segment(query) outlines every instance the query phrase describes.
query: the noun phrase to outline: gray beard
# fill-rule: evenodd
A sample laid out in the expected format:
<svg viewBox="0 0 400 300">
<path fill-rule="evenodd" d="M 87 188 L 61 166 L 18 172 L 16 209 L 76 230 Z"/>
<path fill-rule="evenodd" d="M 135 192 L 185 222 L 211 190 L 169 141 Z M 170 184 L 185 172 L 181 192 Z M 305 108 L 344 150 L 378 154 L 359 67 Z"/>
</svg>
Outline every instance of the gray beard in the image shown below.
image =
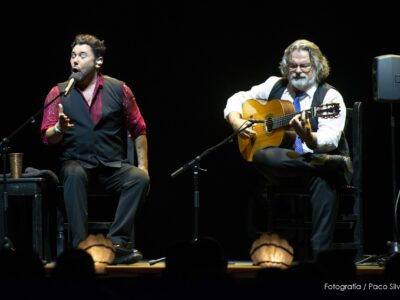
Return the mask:
<svg viewBox="0 0 400 300">
<path fill-rule="evenodd" d="M 296 74 L 291 74 L 290 81 L 291 85 L 296 89 L 301 91 L 305 91 L 309 88 L 314 85 L 316 81 L 316 77 L 314 73 L 314 75 L 311 79 L 310 78 L 309 80 L 305 74 L 301 74 L 300 78 L 296 78 Z"/>
</svg>

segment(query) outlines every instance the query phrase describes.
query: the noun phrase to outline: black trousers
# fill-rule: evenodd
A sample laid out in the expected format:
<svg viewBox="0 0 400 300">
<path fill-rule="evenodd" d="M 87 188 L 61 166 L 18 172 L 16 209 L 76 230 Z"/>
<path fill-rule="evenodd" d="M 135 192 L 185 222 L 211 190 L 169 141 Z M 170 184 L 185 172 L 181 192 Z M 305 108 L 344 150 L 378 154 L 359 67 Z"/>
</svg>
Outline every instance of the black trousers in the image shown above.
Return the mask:
<svg viewBox="0 0 400 300">
<path fill-rule="evenodd" d="M 119 244 L 124 245 L 129 242 L 134 244 L 134 228 L 135 218 L 139 205 L 144 201 L 149 184 L 149 176 L 145 172 L 138 168 L 127 163 L 122 163 L 122 168 L 113 168 L 100 165 L 95 168 L 84 168 L 78 162 L 72 161 L 67 161 L 62 165 L 61 174 L 63 179 L 64 193 L 64 201 L 72 237 L 72 243 L 73 247 L 77 247 L 80 242 L 88 237 L 88 216 L 87 187 L 90 181 L 94 179 L 98 181 L 106 191 L 114 193 L 121 193 L 115 214 L 115 217 L 107 237 L 115 244 Z"/>
<path fill-rule="evenodd" d="M 300 155 L 292 150 L 274 147 L 257 150 L 253 158 L 253 163 L 255 167 L 267 180 L 273 184 L 292 184 L 308 186 L 310 194 L 312 226 L 311 239 L 311 243 L 314 255 L 327 250 L 332 246 L 333 235 L 337 216 L 337 186 L 336 181 L 338 174 L 335 174 L 321 166 L 316 166 L 312 163 L 317 155 L 309 153 Z"/>
</svg>

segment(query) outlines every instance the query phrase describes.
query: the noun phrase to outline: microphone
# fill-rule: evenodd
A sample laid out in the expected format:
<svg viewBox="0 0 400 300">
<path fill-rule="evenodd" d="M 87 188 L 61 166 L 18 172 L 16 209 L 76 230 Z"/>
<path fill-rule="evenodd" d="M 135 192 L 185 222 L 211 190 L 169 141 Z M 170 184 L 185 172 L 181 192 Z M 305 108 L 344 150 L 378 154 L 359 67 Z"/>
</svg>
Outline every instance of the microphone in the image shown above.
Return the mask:
<svg viewBox="0 0 400 300">
<path fill-rule="evenodd" d="M 167 257 L 162 257 L 157 259 L 151 260 L 148 261 L 149 265 L 153 265 L 158 263 L 161 262 L 165 262 L 166 258 Z"/>
<path fill-rule="evenodd" d="M 267 120 L 255 119 L 249 119 L 246 121 L 248 121 L 252 123 L 265 123 L 266 121 Z"/>
<path fill-rule="evenodd" d="M 63 93 L 64 93 L 64 96 L 67 96 L 70 92 L 74 86 L 77 80 L 81 79 L 79 73 L 72 73 L 70 77 L 66 87 Z"/>
</svg>

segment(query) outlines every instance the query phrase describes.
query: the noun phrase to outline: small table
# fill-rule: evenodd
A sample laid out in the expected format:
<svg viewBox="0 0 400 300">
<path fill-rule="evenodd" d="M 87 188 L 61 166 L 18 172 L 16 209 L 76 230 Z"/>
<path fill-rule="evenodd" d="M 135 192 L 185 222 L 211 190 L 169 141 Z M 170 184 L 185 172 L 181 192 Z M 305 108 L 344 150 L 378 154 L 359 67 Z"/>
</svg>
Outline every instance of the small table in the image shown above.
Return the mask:
<svg viewBox="0 0 400 300">
<path fill-rule="evenodd" d="M 47 230 L 43 230 L 43 198 L 42 196 L 47 187 L 46 178 L 7 178 L 7 192 L 8 196 L 32 196 L 32 247 L 42 259 L 49 259 L 48 247 L 45 247 L 43 236 L 45 235 L 46 243 L 49 241 L 48 237 Z M 3 218 L 5 206 L 4 207 L 3 190 L 3 178 L 0 178 L 0 194 L 1 204 L 0 211 L 1 215 L 0 228 L 1 241 L 3 241 L 5 232 Z M 10 201 L 9 197 L 7 201 Z"/>
</svg>

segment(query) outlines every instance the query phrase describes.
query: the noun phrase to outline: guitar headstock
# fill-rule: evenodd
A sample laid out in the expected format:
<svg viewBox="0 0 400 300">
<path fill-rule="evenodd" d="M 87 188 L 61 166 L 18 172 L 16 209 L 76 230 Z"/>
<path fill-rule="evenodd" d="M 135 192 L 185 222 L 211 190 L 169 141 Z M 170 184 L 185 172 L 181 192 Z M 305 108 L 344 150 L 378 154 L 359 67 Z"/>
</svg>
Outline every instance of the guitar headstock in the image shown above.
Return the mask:
<svg viewBox="0 0 400 300">
<path fill-rule="evenodd" d="M 337 117 L 340 112 L 340 104 L 338 103 L 326 103 L 316 107 L 316 114 L 318 117 L 325 118 L 333 118 Z"/>
</svg>

